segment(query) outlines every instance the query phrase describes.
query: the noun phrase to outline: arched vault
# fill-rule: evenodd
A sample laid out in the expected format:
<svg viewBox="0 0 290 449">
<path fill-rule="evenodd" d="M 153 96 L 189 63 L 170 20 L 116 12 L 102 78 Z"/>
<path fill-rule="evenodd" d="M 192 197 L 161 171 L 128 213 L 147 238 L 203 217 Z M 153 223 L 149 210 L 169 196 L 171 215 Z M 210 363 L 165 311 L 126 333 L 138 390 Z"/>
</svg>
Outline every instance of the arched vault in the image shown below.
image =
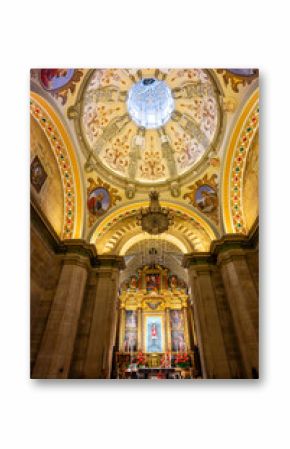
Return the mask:
<svg viewBox="0 0 290 449">
<path fill-rule="evenodd" d="M 137 225 L 136 217 L 141 207 L 148 207 L 148 201 L 140 201 L 116 208 L 96 223 L 89 237 L 90 242 L 96 245 L 97 250 L 99 254 L 113 253 L 123 255 L 129 250 L 131 246 L 140 241 L 146 239 L 150 239 L 153 237 L 142 231 L 141 227 Z M 212 240 L 219 238 L 218 231 L 214 228 L 212 224 L 199 215 L 194 209 L 175 202 L 167 201 L 161 201 L 161 206 L 171 209 L 174 213 L 174 223 L 166 232 L 157 237 L 174 244 L 179 248 L 182 253 L 186 253 L 194 251 L 208 251 Z"/>
<path fill-rule="evenodd" d="M 82 238 L 83 214 L 84 206 L 81 185 L 82 187 L 80 169 L 76 156 L 75 148 L 69 135 L 65 127 L 55 111 L 49 103 L 42 97 L 35 92 L 31 92 L 30 103 L 30 113 L 41 127 L 47 138 L 54 155 L 57 162 L 62 181 L 64 200 L 64 214 L 62 236 L 63 239 Z"/>
<path fill-rule="evenodd" d="M 236 122 L 233 130 L 230 136 L 229 142 L 224 156 L 221 180 L 221 201 L 224 233 L 242 233 L 247 234 L 249 231 L 246 221 L 247 210 L 245 212 L 244 192 L 244 185 L 247 162 L 251 151 L 257 151 L 258 147 L 255 143 L 257 140 L 259 125 L 259 92 L 257 88 L 246 102 Z"/>
</svg>

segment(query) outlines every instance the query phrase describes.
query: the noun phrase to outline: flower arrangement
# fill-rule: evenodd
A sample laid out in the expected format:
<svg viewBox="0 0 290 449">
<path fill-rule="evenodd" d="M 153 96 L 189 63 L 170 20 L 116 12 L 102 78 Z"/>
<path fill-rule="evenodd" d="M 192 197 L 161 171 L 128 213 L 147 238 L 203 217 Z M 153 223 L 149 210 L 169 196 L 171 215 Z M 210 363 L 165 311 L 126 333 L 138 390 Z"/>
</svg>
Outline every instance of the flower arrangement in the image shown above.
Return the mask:
<svg viewBox="0 0 290 449">
<path fill-rule="evenodd" d="M 185 353 L 178 353 L 175 358 L 175 366 L 181 367 L 184 368 L 188 367 L 190 363 L 190 359 L 187 353 L 183 352 Z"/>
<path fill-rule="evenodd" d="M 139 351 L 136 357 L 135 362 L 136 363 L 138 367 L 146 365 L 145 364 L 146 359 L 142 351 Z"/>
</svg>

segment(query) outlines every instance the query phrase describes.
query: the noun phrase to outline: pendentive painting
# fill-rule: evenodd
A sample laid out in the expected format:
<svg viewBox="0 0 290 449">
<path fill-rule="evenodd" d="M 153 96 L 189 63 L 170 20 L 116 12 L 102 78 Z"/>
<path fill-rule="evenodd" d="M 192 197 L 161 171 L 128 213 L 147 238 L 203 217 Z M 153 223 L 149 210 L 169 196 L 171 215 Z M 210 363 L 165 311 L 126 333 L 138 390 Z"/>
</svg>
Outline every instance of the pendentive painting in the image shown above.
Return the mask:
<svg viewBox="0 0 290 449">
<path fill-rule="evenodd" d="M 30 72 L 30 205 L 31 235 L 30 362 L 32 379 L 99 379 L 137 380 L 256 379 L 260 378 L 259 361 L 259 70 L 255 68 L 195 68 L 192 60 L 186 68 L 114 68 L 92 67 L 33 68 Z"/>
</svg>

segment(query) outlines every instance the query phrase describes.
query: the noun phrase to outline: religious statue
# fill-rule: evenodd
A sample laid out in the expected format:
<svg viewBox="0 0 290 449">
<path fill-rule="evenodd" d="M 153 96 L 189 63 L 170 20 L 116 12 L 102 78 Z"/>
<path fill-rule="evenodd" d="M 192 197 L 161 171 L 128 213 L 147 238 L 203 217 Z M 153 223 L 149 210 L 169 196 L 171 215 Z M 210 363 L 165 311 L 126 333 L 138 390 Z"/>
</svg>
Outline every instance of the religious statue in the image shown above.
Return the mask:
<svg viewBox="0 0 290 449">
<path fill-rule="evenodd" d="M 147 291 L 158 291 L 159 289 L 160 281 L 160 277 L 159 275 L 149 274 L 146 277 L 146 285 Z"/>
<path fill-rule="evenodd" d="M 154 321 L 151 326 L 151 340 L 156 340 L 158 338 L 156 325 Z"/>
<path fill-rule="evenodd" d="M 125 189 L 126 197 L 129 199 L 133 199 L 135 195 L 135 191 L 136 189 L 134 184 L 131 183 L 127 185 Z"/>
<path fill-rule="evenodd" d="M 172 290 L 176 289 L 178 285 L 177 281 L 177 277 L 174 275 L 172 275 L 171 278 L 170 282 L 170 286 Z"/>
<path fill-rule="evenodd" d="M 137 280 L 135 276 L 132 276 L 130 282 L 130 289 L 136 289 L 137 287 Z"/>
<path fill-rule="evenodd" d="M 178 197 L 180 194 L 180 186 L 178 182 L 177 181 L 173 181 L 170 185 L 171 196 L 172 195 L 174 197 Z"/>
<path fill-rule="evenodd" d="M 162 352 L 162 341 L 161 322 L 161 318 L 159 317 L 152 317 L 147 328 L 147 344 L 148 352 Z"/>
</svg>

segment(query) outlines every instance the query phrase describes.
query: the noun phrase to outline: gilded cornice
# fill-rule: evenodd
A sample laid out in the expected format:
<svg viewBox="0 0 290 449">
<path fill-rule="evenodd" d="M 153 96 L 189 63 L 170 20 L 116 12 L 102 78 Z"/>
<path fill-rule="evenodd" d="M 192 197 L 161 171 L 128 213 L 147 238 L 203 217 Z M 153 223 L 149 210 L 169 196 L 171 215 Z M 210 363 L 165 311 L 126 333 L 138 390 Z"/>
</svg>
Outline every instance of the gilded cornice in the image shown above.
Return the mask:
<svg viewBox="0 0 290 449">
<path fill-rule="evenodd" d="M 185 255 L 183 259 L 183 267 L 188 268 L 191 266 L 207 266 L 216 264 L 221 258 L 221 254 L 229 254 L 239 256 L 244 255 L 256 249 L 258 244 L 258 220 L 256 220 L 250 232 L 249 236 L 238 234 L 226 234 L 221 239 L 212 241 L 210 248 L 210 251 L 201 253 L 195 252 Z"/>
<path fill-rule="evenodd" d="M 56 255 L 64 256 L 64 261 L 68 262 L 77 256 L 76 263 L 78 258 L 83 265 L 82 258 L 86 259 L 91 266 L 97 268 L 112 268 L 125 269 L 125 264 L 123 256 L 98 255 L 95 245 L 88 242 L 82 239 L 67 239 L 61 240 L 57 235 L 52 227 L 44 215 L 35 203 L 31 202 L 31 222 L 45 242 Z"/>
</svg>

